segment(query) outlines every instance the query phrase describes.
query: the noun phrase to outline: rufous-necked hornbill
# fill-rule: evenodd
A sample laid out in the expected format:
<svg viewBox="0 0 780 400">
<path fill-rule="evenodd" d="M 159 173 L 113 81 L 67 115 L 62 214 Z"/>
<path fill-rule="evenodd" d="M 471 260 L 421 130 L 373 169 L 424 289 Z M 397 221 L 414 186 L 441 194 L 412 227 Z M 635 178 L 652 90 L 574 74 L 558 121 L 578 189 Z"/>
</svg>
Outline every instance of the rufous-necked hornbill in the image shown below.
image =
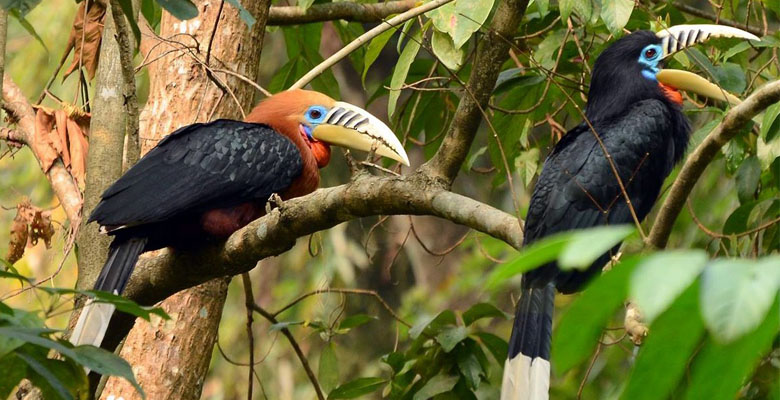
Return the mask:
<svg viewBox="0 0 780 400">
<path fill-rule="evenodd" d="M 102 194 L 102 199 L 90 215 L 89 222 L 96 221 L 106 233 L 113 236 L 108 257 L 94 286 L 95 290 L 122 294 L 140 253 L 165 247 L 191 247 L 207 240 L 225 238 L 251 221 L 263 215 L 270 196 L 277 194 L 284 200 L 314 192 L 319 183 L 319 169 L 327 165 L 330 159 L 330 144 L 366 151 L 375 150 L 376 154 L 410 165 L 404 148 L 391 130 L 378 119 L 364 110 L 313 91 L 293 90 L 277 94 L 262 101 L 244 121 L 222 120 L 185 126 L 168 135 Z M 91 302 L 83 310 L 71 336 L 71 343 L 100 345 L 114 309 L 112 304 Z"/>
<path fill-rule="evenodd" d="M 739 100 L 705 79 L 686 71 L 660 69 L 665 58 L 686 47 L 717 36 L 759 40 L 754 35 L 734 28 L 715 25 L 679 25 L 658 32 L 639 31 L 621 38 L 601 53 L 593 67 L 585 114 L 587 120 L 567 132 L 556 145 L 546 160 L 532 195 L 525 224 L 524 246 L 557 232 L 611 224 L 632 224 L 631 205 L 640 221 L 649 213 L 658 196 L 664 180 L 684 155 L 689 141 L 690 126 L 682 110 L 682 96 L 678 90 L 684 90 L 736 104 Z M 548 398 L 550 371 L 549 359 L 554 295 L 556 288 L 564 294 L 577 291 L 604 266 L 617 247 L 604 254 L 585 270 L 561 271 L 554 262 L 531 271 L 523 276 L 521 296 L 517 306 L 502 385 L 501 400 L 536 400 Z M 630 205 L 626 202 L 607 153 L 610 157 L 630 199 Z"/>
</svg>

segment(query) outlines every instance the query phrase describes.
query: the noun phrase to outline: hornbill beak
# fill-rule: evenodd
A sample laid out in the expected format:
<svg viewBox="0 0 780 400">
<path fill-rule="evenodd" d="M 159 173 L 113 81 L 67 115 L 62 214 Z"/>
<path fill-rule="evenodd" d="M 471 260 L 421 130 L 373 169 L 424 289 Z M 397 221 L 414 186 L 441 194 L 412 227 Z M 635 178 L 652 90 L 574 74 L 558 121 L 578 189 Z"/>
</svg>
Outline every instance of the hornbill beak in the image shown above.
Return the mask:
<svg viewBox="0 0 780 400">
<path fill-rule="evenodd" d="M 408 157 L 402 145 L 391 129 L 380 120 L 361 108 L 345 102 L 336 102 L 327 113 L 322 122 L 312 129 L 312 137 L 317 140 L 344 147 L 369 152 L 374 149 L 377 154 L 397 161 L 409 167 Z"/>
<path fill-rule="evenodd" d="M 663 54 L 662 58 L 668 57 L 681 50 L 714 37 L 730 37 L 760 41 L 758 37 L 750 33 L 734 27 L 708 24 L 699 25 L 680 25 L 669 27 L 655 34 L 662 39 L 661 45 Z M 700 76 L 687 71 L 668 69 L 659 69 L 656 74 L 656 78 L 660 83 L 677 89 L 691 92 L 714 99 L 727 102 L 732 105 L 740 104 L 741 100 L 733 94 L 727 92 L 715 84 Z"/>
</svg>

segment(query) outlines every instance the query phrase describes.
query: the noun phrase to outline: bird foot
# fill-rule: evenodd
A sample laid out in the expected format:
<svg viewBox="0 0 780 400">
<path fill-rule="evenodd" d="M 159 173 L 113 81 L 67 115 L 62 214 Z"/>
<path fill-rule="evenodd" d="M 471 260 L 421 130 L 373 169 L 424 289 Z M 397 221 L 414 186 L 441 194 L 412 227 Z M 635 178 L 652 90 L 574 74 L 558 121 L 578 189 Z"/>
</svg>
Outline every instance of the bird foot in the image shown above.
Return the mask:
<svg viewBox="0 0 780 400">
<path fill-rule="evenodd" d="M 273 208 L 279 208 L 281 209 L 283 205 L 283 201 L 281 197 L 276 193 L 273 193 L 269 198 L 266 204 L 266 212 L 267 214 L 271 212 Z"/>
</svg>

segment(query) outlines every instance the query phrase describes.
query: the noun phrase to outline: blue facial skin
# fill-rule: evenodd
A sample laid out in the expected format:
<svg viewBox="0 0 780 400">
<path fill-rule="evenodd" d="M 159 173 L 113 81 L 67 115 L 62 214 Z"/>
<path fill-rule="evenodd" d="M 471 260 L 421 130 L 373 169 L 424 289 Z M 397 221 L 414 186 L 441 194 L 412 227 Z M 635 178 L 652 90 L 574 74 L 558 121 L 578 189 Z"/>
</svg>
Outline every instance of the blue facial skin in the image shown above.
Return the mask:
<svg viewBox="0 0 780 400">
<path fill-rule="evenodd" d="M 304 124 L 304 130 L 309 140 L 312 141 L 314 140 L 312 134 L 313 127 L 315 127 L 324 121 L 328 110 L 324 107 L 315 105 L 308 108 L 305 114 L 305 118 L 308 124 Z"/>
<path fill-rule="evenodd" d="M 663 53 L 662 47 L 660 45 L 652 44 L 645 47 L 641 52 L 638 62 L 643 67 L 642 74 L 646 79 L 653 81 L 657 81 L 656 75 L 660 70 L 657 65 L 661 61 Z"/>
</svg>

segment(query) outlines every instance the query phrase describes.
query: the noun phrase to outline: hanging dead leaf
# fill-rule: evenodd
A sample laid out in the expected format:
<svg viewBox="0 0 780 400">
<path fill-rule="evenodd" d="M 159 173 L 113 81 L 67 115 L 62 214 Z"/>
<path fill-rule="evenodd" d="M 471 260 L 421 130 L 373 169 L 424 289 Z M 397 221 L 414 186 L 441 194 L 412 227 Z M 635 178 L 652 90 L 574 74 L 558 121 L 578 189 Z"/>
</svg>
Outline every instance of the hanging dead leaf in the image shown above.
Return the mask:
<svg viewBox="0 0 780 400">
<path fill-rule="evenodd" d="M 51 240 L 55 232 L 54 227 L 51 222 L 51 211 L 42 211 L 37 208 L 30 224 L 30 241 L 33 246 L 36 245 L 39 239 L 43 239 L 47 249 L 51 247 Z"/>
<path fill-rule="evenodd" d="M 67 135 L 67 125 L 66 121 L 67 117 L 65 110 L 56 110 L 54 114 L 56 123 L 56 128 L 58 136 L 62 145 L 62 149 L 61 154 L 63 161 L 66 167 L 70 168 L 70 156 L 68 140 Z"/>
<path fill-rule="evenodd" d="M 68 53 L 73 49 L 74 55 L 72 63 L 68 69 L 64 74 L 63 79 L 67 78 L 70 74 L 78 69 L 81 65 L 86 68 L 87 74 L 90 80 L 94 78 L 99 59 L 99 53 L 106 9 L 104 5 L 97 1 L 83 1 L 80 6 L 76 14 L 63 58 L 67 57 Z M 85 16 L 85 7 L 88 2 L 88 8 Z"/>
<path fill-rule="evenodd" d="M 9 263 L 13 264 L 23 256 L 29 234 L 28 226 L 31 221 L 35 213 L 28 199 L 17 204 L 17 213 L 12 223 L 10 234 L 9 247 L 5 258 Z"/>
<path fill-rule="evenodd" d="M 51 166 L 58 157 L 60 153 L 52 142 L 52 137 L 51 132 L 54 126 L 55 119 L 53 113 L 43 107 L 39 107 L 36 111 L 35 130 L 32 140 L 31 146 L 38 157 L 44 172 L 48 172 Z M 57 137 L 56 141 L 59 141 L 59 137 Z"/>
<path fill-rule="evenodd" d="M 88 143 L 79 125 L 71 119 L 66 120 L 71 162 L 71 173 L 76 180 L 80 187 L 84 188 L 85 180 L 86 159 L 88 150 Z"/>
</svg>

